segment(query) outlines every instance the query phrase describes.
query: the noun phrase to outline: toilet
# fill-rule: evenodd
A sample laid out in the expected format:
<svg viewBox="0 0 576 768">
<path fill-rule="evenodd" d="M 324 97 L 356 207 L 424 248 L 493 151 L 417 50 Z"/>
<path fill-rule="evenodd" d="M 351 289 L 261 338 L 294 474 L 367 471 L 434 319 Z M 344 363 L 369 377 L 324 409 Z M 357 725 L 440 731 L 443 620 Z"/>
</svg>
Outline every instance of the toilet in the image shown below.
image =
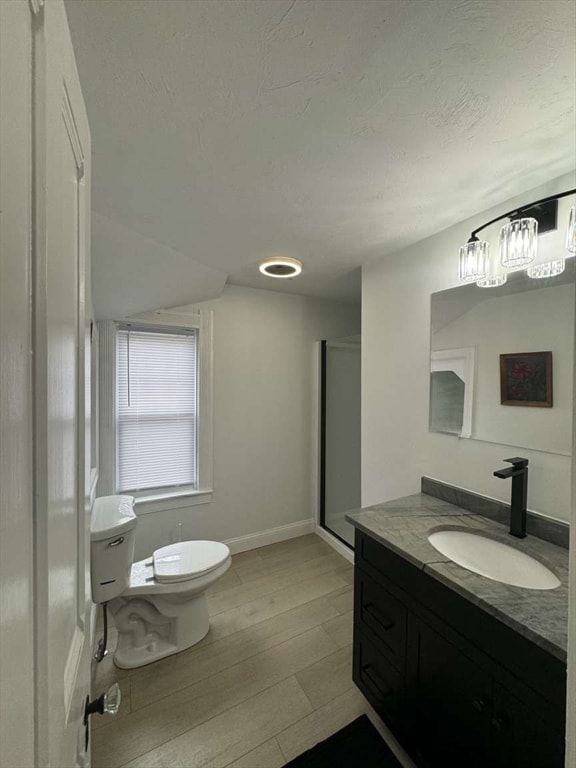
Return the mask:
<svg viewBox="0 0 576 768">
<path fill-rule="evenodd" d="M 212 541 L 185 541 L 165 546 L 155 551 L 151 557 L 133 563 L 134 546 L 137 518 L 133 510 L 134 498 L 129 496 L 109 496 L 96 499 L 93 509 L 91 527 L 91 563 L 92 593 L 94 602 L 107 604 L 118 631 L 118 640 L 113 662 L 120 668 L 139 667 L 186 649 L 199 642 L 208 632 L 210 627 L 206 595 L 206 590 L 225 574 L 231 563 L 230 549 L 224 544 Z"/>
</svg>

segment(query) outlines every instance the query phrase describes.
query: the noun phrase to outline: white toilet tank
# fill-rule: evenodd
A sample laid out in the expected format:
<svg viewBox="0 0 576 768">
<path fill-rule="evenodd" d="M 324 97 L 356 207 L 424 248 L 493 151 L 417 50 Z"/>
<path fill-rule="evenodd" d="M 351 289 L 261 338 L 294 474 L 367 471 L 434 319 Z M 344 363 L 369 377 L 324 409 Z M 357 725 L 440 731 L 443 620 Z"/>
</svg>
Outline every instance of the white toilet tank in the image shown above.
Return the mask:
<svg viewBox="0 0 576 768">
<path fill-rule="evenodd" d="M 135 497 L 123 495 L 115 495 L 97 498 L 94 503 L 91 519 L 91 576 L 92 598 L 95 603 L 104 603 L 120 595 L 129 585 L 131 567 L 133 561 L 137 518 L 133 509 Z"/>
</svg>

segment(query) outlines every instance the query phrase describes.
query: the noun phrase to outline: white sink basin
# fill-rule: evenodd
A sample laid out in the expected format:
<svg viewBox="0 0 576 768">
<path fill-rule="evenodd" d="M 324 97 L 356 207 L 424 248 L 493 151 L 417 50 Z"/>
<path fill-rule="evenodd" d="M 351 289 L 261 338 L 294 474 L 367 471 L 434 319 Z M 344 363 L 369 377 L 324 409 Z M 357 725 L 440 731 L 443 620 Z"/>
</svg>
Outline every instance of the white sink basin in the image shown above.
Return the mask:
<svg viewBox="0 0 576 768">
<path fill-rule="evenodd" d="M 450 530 L 434 532 L 427 537 L 430 543 L 443 555 L 464 568 L 496 581 L 530 589 L 545 590 L 557 588 L 562 582 L 545 566 L 530 556 L 524 553 L 497 541 L 472 533 Z"/>
</svg>

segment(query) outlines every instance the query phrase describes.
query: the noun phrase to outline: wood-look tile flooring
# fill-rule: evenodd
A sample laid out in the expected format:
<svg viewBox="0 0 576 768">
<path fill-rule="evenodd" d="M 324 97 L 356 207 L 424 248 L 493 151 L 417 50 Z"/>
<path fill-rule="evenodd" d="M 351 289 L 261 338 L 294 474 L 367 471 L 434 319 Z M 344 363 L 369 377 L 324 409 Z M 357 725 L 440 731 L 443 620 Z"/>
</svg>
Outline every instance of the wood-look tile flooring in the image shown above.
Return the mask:
<svg viewBox="0 0 576 768">
<path fill-rule="evenodd" d="M 94 669 L 93 694 L 98 694 L 118 680 L 122 690 L 122 705 L 117 717 L 93 717 L 92 760 L 93 768 L 277 768 L 366 712 L 383 733 L 383 726 L 352 682 L 351 663 L 353 580 L 353 567 L 315 534 L 235 555 L 229 572 L 208 592 L 212 627 L 206 638 L 191 649 L 135 670 L 120 670 L 113 666 L 111 655 Z M 111 631 L 110 646 L 115 644 L 115 631 Z"/>
</svg>

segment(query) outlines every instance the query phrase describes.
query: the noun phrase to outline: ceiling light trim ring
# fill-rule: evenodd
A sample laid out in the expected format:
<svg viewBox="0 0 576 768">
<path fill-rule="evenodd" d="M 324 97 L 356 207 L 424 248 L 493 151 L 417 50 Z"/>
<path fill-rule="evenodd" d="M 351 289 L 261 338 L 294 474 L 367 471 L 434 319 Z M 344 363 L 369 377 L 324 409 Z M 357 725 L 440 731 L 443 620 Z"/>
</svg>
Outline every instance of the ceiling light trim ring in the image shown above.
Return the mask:
<svg viewBox="0 0 576 768">
<path fill-rule="evenodd" d="M 302 262 L 297 259 L 290 257 L 280 257 L 268 258 L 259 263 L 259 270 L 264 276 L 275 278 L 284 279 L 296 277 L 302 273 L 303 266 Z"/>
</svg>

